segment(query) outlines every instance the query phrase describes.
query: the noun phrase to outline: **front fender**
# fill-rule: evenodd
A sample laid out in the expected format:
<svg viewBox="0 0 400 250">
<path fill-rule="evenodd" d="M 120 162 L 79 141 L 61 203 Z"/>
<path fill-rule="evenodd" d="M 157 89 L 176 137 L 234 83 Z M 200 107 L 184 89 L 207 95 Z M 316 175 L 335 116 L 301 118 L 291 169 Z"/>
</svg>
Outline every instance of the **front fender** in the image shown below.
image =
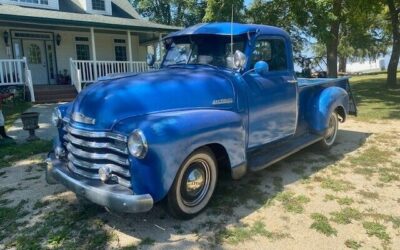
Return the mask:
<svg viewBox="0 0 400 250">
<path fill-rule="evenodd" d="M 349 108 L 349 96 L 347 92 L 343 89 L 339 87 L 330 87 L 325 89 L 320 93 L 313 102 L 313 106 L 311 114 L 310 123 L 312 128 L 316 133 L 323 134 L 328 127 L 329 119 L 331 113 L 339 107 L 344 109 L 345 114 L 348 114 Z"/>
<path fill-rule="evenodd" d="M 148 115 L 125 120 L 119 123 L 114 130 L 127 132 L 140 128 L 146 137 L 149 149 L 145 158 L 141 160 L 133 157 L 131 159 L 132 186 L 135 194 L 151 194 L 155 201 L 159 201 L 165 197 L 171 187 L 180 166 L 190 153 L 201 147 L 210 144 L 220 144 L 226 149 L 232 167 L 242 165 L 246 162 L 245 141 L 245 131 L 241 116 L 234 112 L 226 110 L 215 110 L 208 109 L 204 110 L 197 110 L 168 112 Z"/>
</svg>

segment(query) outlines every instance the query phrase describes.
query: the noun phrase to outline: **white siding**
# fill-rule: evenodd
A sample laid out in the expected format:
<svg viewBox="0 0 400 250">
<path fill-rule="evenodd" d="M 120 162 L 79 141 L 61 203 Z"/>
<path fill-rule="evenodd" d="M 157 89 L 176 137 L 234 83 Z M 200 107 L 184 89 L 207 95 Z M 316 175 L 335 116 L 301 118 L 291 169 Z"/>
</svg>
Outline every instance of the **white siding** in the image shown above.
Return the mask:
<svg viewBox="0 0 400 250">
<path fill-rule="evenodd" d="M 59 33 L 61 36 L 61 42 L 60 46 L 56 46 L 56 54 L 58 71 L 67 70 L 69 73 L 70 69 L 69 59 L 71 58 L 76 59 L 76 46 L 75 37 L 79 36 L 82 37 L 88 37 L 89 41 L 88 43 L 90 48 L 91 60 L 93 55 L 91 49 L 90 32 L 64 31 L 50 30 L 41 30 L 37 29 L 33 30 L 29 29 L 23 29 L 27 31 L 38 31 L 53 32 L 55 37 Z M 97 60 L 115 61 L 114 39 L 124 39 L 127 43 L 128 41 L 127 35 L 121 34 L 115 35 L 117 34 L 96 33 L 95 29 L 95 35 Z M 139 40 L 138 36 L 131 36 L 132 46 L 132 57 L 133 61 L 146 61 L 146 48 L 143 46 L 139 46 Z M 7 55 L 3 39 L 0 40 L 0 59 L 11 59 Z M 7 30 L 9 31 L 11 27 L 0 27 L 0 34 L 3 34 Z M 129 53 L 128 44 L 126 44 L 127 49 L 127 53 Z M 11 47 L 11 39 L 9 39 L 9 44 Z"/>
<path fill-rule="evenodd" d="M 80 32 L 64 31 L 56 32 L 61 35 L 62 39 L 61 45 L 57 47 L 58 69 L 60 70 L 67 69 L 69 72 L 69 58 L 76 59 L 76 46 L 75 37 L 80 36 L 90 38 L 88 43 L 90 48 L 91 60 L 93 57 L 91 47 L 91 41 L 90 32 Z M 112 34 L 98 33 L 97 34 L 95 30 L 95 36 L 96 52 L 97 60 L 115 61 L 114 39 L 123 39 L 127 42 L 128 40 L 126 35 L 118 35 Z M 139 47 L 139 40 L 137 36 L 132 36 L 132 57 L 134 61 L 140 60 L 141 61 L 145 61 L 146 56 L 147 55 L 139 52 L 142 46 Z M 126 44 L 127 50 L 128 54 L 128 44 Z"/>
<path fill-rule="evenodd" d="M 18 2 L 14 0 L 15 1 L 9 0 L 0 0 L 0 3 L 10 4 L 17 5 L 33 7 L 37 7 L 50 9 L 54 9 L 58 10 L 59 8 L 59 0 L 48 0 L 48 5 L 44 4 L 39 4 L 31 3 L 21 2 L 18 0 Z M 64 1 L 66 0 L 62 0 Z"/>
</svg>

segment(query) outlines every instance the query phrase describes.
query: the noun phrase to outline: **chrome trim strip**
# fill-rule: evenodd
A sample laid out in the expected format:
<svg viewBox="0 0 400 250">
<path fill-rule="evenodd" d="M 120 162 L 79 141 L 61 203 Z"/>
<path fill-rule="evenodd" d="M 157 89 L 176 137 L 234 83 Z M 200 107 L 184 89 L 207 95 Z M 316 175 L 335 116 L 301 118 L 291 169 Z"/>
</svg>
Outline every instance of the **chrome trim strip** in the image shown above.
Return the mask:
<svg viewBox="0 0 400 250">
<path fill-rule="evenodd" d="M 68 124 L 70 122 L 70 118 L 66 117 L 63 117 L 62 120 L 63 122 Z"/>
<path fill-rule="evenodd" d="M 100 179 L 98 174 L 92 174 L 85 171 L 83 171 L 77 168 L 70 162 L 68 164 L 68 168 L 73 172 L 84 177 L 95 180 L 99 180 Z M 118 183 L 124 186 L 129 188 L 131 187 L 131 183 L 117 176 L 116 175 L 117 181 Z"/>
<path fill-rule="evenodd" d="M 109 138 L 125 142 L 129 141 L 127 137 L 123 135 L 110 132 L 95 132 L 82 130 L 74 128 L 68 125 L 66 128 L 67 132 L 68 132 L 75 135 L 92 138 Z"/>
<path fill-rule="evenodd" d="M 75 147 L 70 143 L 68 143 L 67 148 L 68 151 L 73 154 L 80 157 L 88 159 L 103 160 L 108 160 L 122 165 L 129 166 L 129 163 L 127 159 L 123 158 L 111 153 L 100 154 L 98 153 L 90 153 L 83 150 L 79 149 Z"/>
<path fill-rule="evenodd" d="M 96 119 L 95 119 L 91 117 L 86 116 L 83 114 L 79 112 L 74 112 L 71 117 L 74 121 L 87 124 L 94 125 L 96 124 Z"/>
<path fill-rule="evenodd" d="M 117 165 L 111 164 L 97 164 L 81 160 L 79 160 L 72 155 L 74 154 L 68 154 L 68 160 L 73 163 L 73 164 L 83 168 L 85 168 L 93 170 L 98 170 L 102 167 L 107 167 L 111 169 L 114 173 L 117 173 L 129 178 L 131 177 L 129 170 L 123 168 Z"/>
<path fill-rule="evenodd" d="M 109 143 L 91 142 L 83 140 L 73 137 L 73 135 L 72 134 L 68 134 L 64 136 L 64 139 L 75 145 L 89 148 L 102 149 L 109 149 L 122 154 L 128 155 L 128 151 L 127 147 L 123 149 L 124 148 L 119 148 L 114 145 L 115 144 Z"/>
</svg>

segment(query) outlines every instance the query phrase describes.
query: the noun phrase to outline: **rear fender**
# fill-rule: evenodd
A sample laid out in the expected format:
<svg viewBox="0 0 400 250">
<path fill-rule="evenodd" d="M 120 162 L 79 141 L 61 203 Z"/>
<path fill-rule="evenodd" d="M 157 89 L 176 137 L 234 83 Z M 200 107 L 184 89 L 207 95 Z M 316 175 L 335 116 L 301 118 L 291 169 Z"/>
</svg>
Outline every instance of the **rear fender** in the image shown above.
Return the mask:
<svg viewBox="0 0 400 250">
<path fill-rule="evenodd" d="M 323 134 L 328 127 L 330 114 L 339 107 L 343 108 L 346 116 L 349 111 L 349 96 L 347 92 L 343 89 L 339 87 L 330 87 L 323 90 L 317 98 L 313 102 L 313 106 L 311 114 L 311 118 L 310 124 L 313 131 L 319 134 Z"/>
</svg>

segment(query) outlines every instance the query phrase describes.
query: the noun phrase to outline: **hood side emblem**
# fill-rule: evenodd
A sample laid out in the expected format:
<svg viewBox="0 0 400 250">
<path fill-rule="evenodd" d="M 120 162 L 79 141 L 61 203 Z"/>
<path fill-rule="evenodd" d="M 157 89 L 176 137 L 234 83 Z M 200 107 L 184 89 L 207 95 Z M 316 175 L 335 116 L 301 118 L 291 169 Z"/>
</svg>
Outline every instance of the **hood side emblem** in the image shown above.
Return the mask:
<svg viewBox="0 0 400 250">
<path fill-rule="evenodd" d="M 78 112 L 74 112 L 72 115 L 72 119 L 77 122 L 93 125 L 95 125 L 96 121 L 94 118 L 88 117 L 83 114 Z"/>
<path fill-rule="evenodd" d="M 233 99 L 232 98 L 229 98 L 225 99 L 218 99 L 213 101 L 212 103 L 213 105 L 217 105 L 232 104 L 233 103 Z"/>
</svg>

